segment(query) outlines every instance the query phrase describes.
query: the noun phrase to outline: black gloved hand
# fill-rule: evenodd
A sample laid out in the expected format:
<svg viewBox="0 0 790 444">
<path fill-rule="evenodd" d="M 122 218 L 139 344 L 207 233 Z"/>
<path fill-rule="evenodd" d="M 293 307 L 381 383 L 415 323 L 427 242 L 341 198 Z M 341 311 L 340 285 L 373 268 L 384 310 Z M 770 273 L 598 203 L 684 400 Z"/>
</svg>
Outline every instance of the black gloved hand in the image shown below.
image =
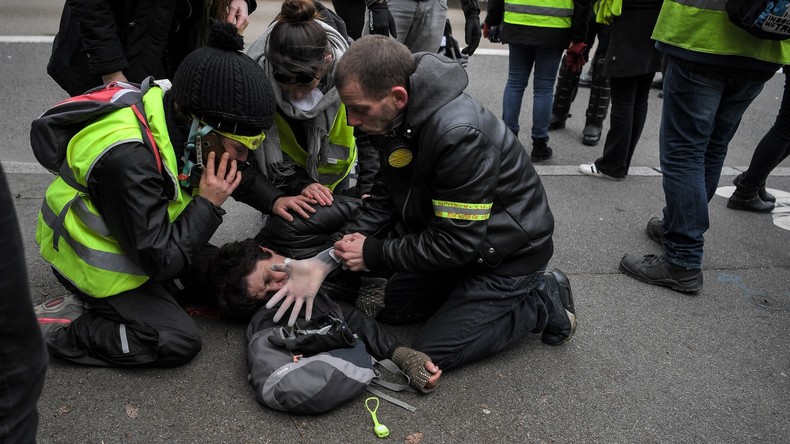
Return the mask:
<svg viewBox="0 0 790 444">
<path fill-rule="evenodd" d="M 391 35 L 397 38 L 397 33 L 394 20 L 388 8 L 386 0 L 380 0 L 368 5 L 368 24 L 370 34 Z"/>
<path fill-rule="evenodd" d="M 469 56 L 473 55 L 479 44 L 482 36 L 481 29 L 481 24 L 479 16 L 480 12 L 480 8 L 477 0 L 462 0 L 461 3 L 465 18 L 465 42 L 467 46 L 460 52 Z"/>
<path fill-rule="evenodd" d="M 462 54 L 473 55 L 479 44 L 482 36 L 480 19 L 479 16 L 468 17 L 465 22 L 465 42 L 468 46 L 462 50 Z"/>
<path fill-rule="evenodd" d="M 497 43 L 501 42 L 501 26 L 490 26 L 484 22 L 483 27 L 483 37 L 487 38 L 491 43 Z"/>
</svg>

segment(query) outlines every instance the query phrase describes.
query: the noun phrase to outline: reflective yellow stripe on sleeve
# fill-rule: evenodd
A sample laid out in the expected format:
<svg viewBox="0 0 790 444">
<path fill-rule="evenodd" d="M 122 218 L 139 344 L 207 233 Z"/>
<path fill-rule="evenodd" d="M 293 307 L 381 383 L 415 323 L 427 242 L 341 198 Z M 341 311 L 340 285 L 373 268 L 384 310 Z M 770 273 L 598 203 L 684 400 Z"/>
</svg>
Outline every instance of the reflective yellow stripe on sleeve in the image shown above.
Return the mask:
<svg viewBox="0 0 790 444">
<path fill-rule="evenodd" d="M 490 217 L 490 211 L 492 207 L 492 203 L 482 204 L 478 204 L 457 202 L 432 200 L 435 216 L 451 219 L 479 221 L 486 220 Z"/>
</svg>

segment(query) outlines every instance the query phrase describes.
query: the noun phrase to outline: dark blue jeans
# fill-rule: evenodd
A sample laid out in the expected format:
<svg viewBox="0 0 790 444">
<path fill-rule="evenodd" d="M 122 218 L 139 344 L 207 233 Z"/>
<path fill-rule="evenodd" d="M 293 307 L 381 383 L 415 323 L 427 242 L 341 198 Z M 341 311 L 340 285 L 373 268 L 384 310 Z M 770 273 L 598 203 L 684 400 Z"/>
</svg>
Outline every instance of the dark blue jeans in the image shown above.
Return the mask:
<svg viewBox="0 0 790 444">
<path fill-rule="evenodd" d="M 560 48 L 545 48 L 515 44 L 509 44 L 509 60 L 508 75 L 503 98 L 503 121 L 514 134 L 519 135 L 519 119 L 524 92 L 528 84 L 530 75 L 534 66 L 532 125 L 531 135 L 533 140 L 549 140 L 548 129 L 551 117 L 554 84 L 557 77 L 559 64 L 564 50 Z"/>
<path fill-rule="evenodd" d="M 0 165 L 0 243 L 2 250 L 0 257 L 0 443 L 35 443 L 38 424 L 37 402 L 43 387 L 48 358 L 35 315 L 29 291 L 27 270 L 18 221 L 4 173 Z"/>
<path fill-rule="evenodd" d="M 761 91 L 765 81 L 700 74 L 679 63 L 677 59 L 670 57 L 664 75 L 663 91 L 664 95 L 660 134 L 660 161 L 666 205 L 664 209 L 663 225 L 666 232 L 664 239 L 664 253 L 668 262 L 688 268 L 697 269 L 701 268 L 704 240 L 703 235 L 709 227 L 708 203 L 715 193 L 730 140 L 734 135 L 747 108 Z"/>
<path fill-rule="evenodd" d="M 449 370 L 473 361 L 490 356 L 514 344 L 527 334 L 541 332 L 547 324 L 547 310 L 536 288 L 543 279 L 543 269 L 537 273 L 515 277 L 503 277 L 488 273 L 445 272 L 432 274 L 396 273 L 387 284 L 384 310 L 376 318 L 383 323 L 404 324 L 426 321 L 413 341 L 412 347 L 429 355 L 434 363 L 444 370 Z"/>
</svg>

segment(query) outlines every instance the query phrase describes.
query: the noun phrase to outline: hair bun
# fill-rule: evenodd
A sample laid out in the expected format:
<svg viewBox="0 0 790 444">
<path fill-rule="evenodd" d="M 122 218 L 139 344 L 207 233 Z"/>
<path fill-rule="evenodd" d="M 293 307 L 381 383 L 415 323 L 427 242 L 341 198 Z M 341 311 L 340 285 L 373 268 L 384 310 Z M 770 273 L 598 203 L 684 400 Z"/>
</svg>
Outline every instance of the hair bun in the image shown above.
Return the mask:
<svg viewBox="0 0 790 444">
<path fill-rule="evenodd" d="M 214 22 L 211 27 L 208 42 L 208 46 L 223 50 L 232 51 L 242 51 L 244 48 L 244 43 L 243 38 L 238 32 L 234 24 L 223 22 Z"/>
</svg>

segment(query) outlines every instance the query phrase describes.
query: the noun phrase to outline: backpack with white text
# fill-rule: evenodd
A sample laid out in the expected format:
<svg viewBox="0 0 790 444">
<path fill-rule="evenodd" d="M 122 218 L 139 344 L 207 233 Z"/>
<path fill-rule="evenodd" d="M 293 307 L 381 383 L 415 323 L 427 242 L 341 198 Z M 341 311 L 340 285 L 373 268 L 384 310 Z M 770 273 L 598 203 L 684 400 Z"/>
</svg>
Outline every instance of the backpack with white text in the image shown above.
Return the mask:
<svg viewBox="0 0 790 444">
<path fill-rule="evenodd" d="M 772 40 L 784 40 L 790 37 L 790 11 L 788 11 L 788 4 L 790 0 L 726 0 L 725 8 L 731 22 L 758 38 Z"/>
</svg>

